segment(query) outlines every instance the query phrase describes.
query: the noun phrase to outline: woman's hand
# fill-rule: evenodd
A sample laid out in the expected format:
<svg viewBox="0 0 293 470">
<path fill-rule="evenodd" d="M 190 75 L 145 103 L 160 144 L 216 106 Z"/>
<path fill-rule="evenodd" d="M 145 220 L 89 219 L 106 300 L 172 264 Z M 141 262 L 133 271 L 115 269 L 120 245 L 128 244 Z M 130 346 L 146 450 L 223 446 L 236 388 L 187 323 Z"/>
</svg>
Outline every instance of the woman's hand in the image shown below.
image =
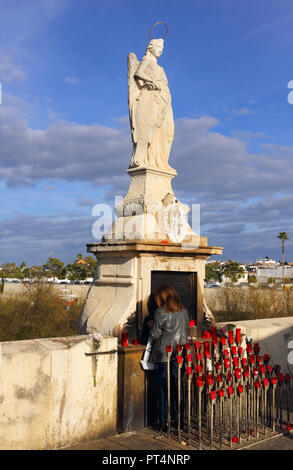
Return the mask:
<svg viewBox="0 0 293 470">
<path fill-rule="evenodd" d="M 148 328 L 151 328 L 153 325 L 154 324 L 154 320 L 150 320 L 146 323 L 148 324 Z"/>
</svg>

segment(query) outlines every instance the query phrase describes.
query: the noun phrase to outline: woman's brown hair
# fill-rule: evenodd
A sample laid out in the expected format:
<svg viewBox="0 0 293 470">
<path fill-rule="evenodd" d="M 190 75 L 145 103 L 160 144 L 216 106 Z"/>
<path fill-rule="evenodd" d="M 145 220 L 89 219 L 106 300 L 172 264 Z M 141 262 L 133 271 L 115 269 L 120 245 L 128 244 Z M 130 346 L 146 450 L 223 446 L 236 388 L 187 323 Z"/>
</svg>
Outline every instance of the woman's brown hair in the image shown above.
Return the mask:
<svg viewBox="0 0 293 470">
<path fill-rule="evenodd" d="M 158 287 L 154 294 L 156 303 L 158 307 L 163 307 L 165 311 L 169 313 L 173 313 L 178 311 L 182 311 L 184 307 L 183 306 L 179 295 L 175 289 L 168 285 L 162 285 Z"/>
</svg>

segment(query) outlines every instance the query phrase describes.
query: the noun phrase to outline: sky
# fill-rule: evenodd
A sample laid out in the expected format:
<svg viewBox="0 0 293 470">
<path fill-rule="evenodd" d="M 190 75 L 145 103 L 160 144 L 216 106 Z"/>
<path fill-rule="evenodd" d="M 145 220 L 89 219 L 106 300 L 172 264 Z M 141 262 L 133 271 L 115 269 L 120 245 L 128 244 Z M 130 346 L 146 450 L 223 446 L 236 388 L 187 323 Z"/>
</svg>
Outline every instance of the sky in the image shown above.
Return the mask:
<svg viewBox="0 0 293 470">
<path fill-rule="evenodd" d="M 150 0 L 143 2 L 130 0 L 0 0 L 0 80 L 2 87 L 2 101 L 0 109 L 0 263 L 9 262 L 43 264 L 50 255 L 69 263 L 77 253 L 86 254 L 86 243 L 93 243 L 92 227 L 97 217 L 91 215 L 95 204 L 106 203 L 113 207 L 115 195 L 126 195 L 130 180 L 127 173 L 132 147 L 129 127 L 127 93 L 127 54 L 133 51 L 141 61 L 147 45 L 149 29 L 156 21 L 166 21 L 169 30 L 163 53 L 158 62 L 163 66 L 168 78 L 175 121 L 175 137 L 168 163 L 179 172 L 172 182 L 175 195 L 185 204 L 200 204 L 201 234 L 208 237 L 208 245 L 225 247 L 221 259 L 234 259 L 240 262 L 250 262 L 266 256 L 281 260 L 281 242 L 277 238 L 279 231 L 286 231 L 291 239 L 286 242 L 285 259 L 293 263 L 293 105 L 288 102 L 288 83 L 293 80 L 292 37 L 293 5 L 291 0 L 249 0 L 245 2 L 238 0 Z M 157 29 L 156 34 L 158 38 L 162 30 Z"/>
</svg>

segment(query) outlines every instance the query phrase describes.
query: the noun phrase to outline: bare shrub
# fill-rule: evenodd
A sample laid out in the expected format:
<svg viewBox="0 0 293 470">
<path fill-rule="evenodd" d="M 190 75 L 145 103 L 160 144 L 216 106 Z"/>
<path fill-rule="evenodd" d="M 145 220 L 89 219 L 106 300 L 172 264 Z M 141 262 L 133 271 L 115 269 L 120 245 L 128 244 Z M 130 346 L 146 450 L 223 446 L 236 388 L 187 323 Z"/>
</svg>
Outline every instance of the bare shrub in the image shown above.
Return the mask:
<svg viewBox="0 0 293 470">
<path fill-rule="evenodd" d="M 26 283 L 24 291 L 18 294 L 10 295 L 4 297 L 0 296 L 0 341 L 9 341 L 38 338 L 68 336 L 78 334 L 78 322 L 85 298 L 79 299 L 68 308 L 65 301 L 61 297 L 54 285 L 46 283 L 39 278 L 35 283 Z"/>
<path fill-rule="evenodd" d="M 223 288 L 218 290 L 207 298 L 207 302 L 215 317 L 217 322 L 226 321 L 235 321 L 256 319 L 269 318 L 275 318 L 293 315 L 293 296 L 291 292 L 280 291 L 276 289 L 249 288 L 243 289 L 233 287 L 231 288 Z"/>
</svg>

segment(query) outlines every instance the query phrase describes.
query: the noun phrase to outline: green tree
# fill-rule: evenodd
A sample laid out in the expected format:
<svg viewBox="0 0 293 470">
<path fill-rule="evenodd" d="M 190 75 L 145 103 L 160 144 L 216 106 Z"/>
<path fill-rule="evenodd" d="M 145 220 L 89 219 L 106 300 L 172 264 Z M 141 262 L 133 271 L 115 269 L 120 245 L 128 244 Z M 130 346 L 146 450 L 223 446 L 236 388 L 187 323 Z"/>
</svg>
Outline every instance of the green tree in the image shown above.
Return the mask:
<svg viewBox="0 0 293 470">
<path fill-rule="evenodd" d="M 61 278 L 64 274 L 64 263 L 58 259 L 53 257 L 49 257 L 47 262 L 43 265 L 43 268 L 48 277 L 54 277 Z"/>
<path fill-rule="evenodd" d="M 289 240 L 288 234 L 285 232 L 279 232 L 278 239 L 282 240 L 282 271 L 283 285 L 284 283 L 284 257 L 285 241 L 288 240 Z"/>
<path fill-rule="evenodd" d="M 221 282 L 221 279 L 220 266 L 219 262 L 216 261 L 211 263 L 206 264 L 205 269 L 205 280 L 207 283 L 211 281 L 216 281 Z"/>
<path fill-rule="evenodd" d="M 244 275 L 245 271 L 243 267 L 238 263 L 232 260 L 228 260 L 222 268 L 222 272 L 232 283 L 233 284 L 236 282 Z"/>
</svg>

